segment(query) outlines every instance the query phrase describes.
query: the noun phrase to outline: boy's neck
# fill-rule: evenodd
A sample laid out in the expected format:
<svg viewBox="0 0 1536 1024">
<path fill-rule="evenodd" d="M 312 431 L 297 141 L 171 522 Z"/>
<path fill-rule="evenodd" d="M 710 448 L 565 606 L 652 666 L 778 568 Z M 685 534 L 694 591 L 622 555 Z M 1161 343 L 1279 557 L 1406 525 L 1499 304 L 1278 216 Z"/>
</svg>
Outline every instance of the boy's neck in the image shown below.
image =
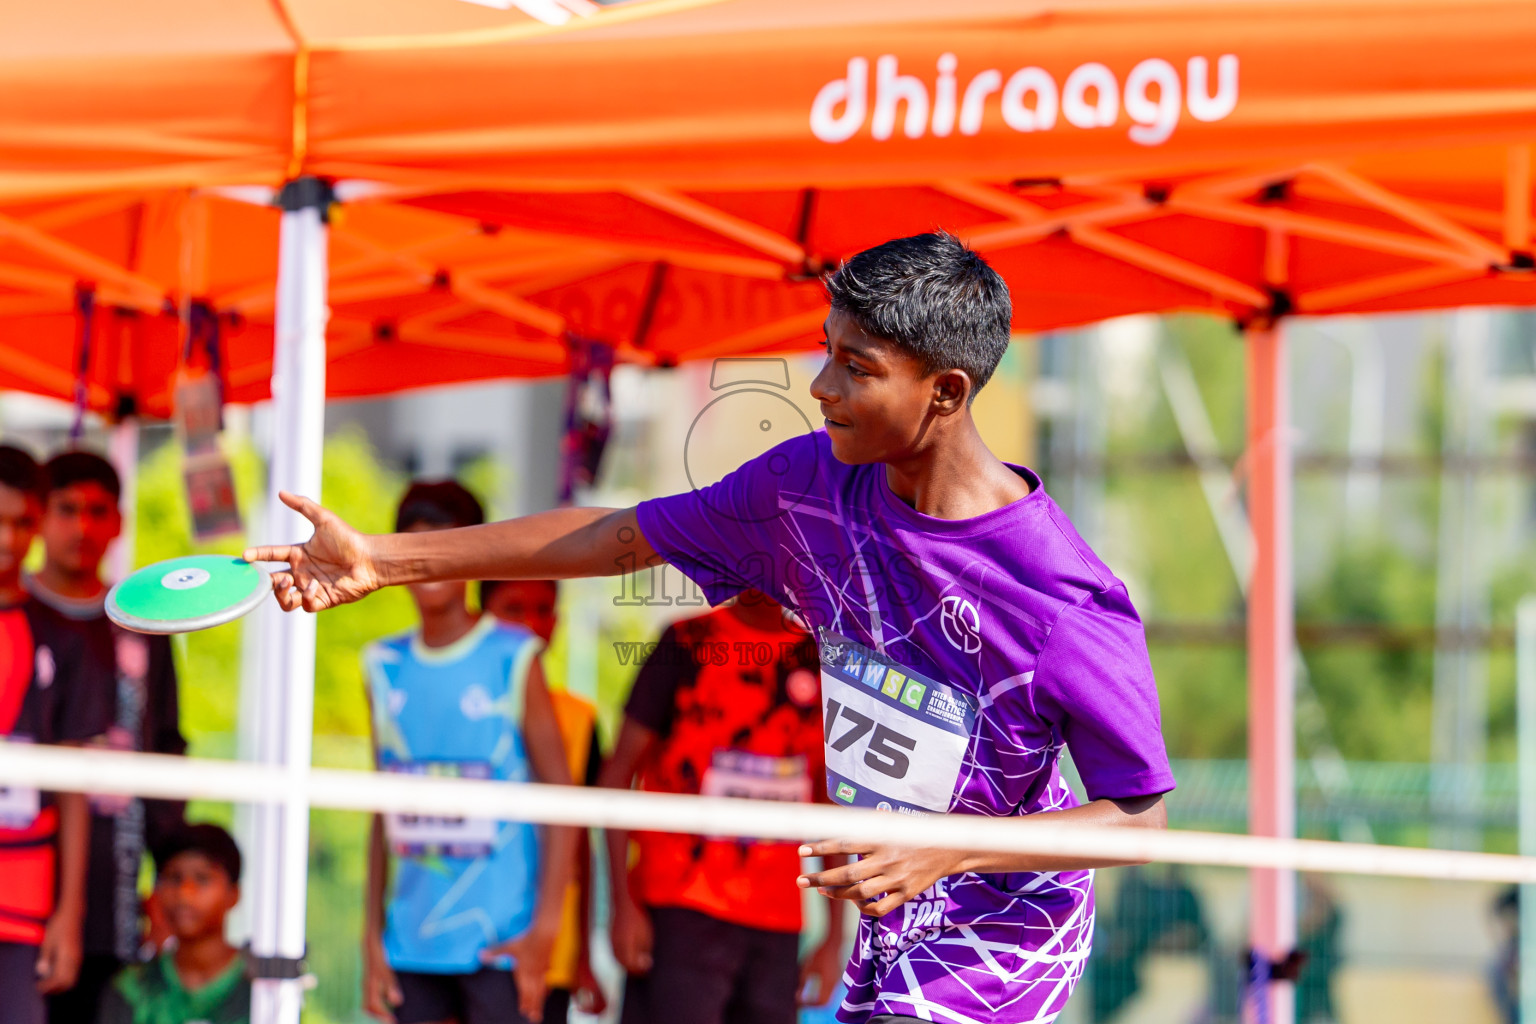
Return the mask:
<svg viewBox="0 0 1536 1024">
<path fill-rule="evenodd" d="M 430 648 L 445 647 L 460 639 L 471 631 L 479 620 L 480 615 L 471 611 L 465 605 L 455 605 L 439 611 L 423 614 L 421 618 L 421 639 L 423 644 Z"/>
<path fill-rule="evenodd" d="M 223 973 L 238 954 L 238 950 L 227 942 L 222 934 L 217 933 L 188 940 L 179 940 L 173 955 L 173 962 L 183 987 L 190 991 L 205 987 Z"/>
<path fill-rule="evenodd" d="M 958 520 L 974 518 L 1006 506 L 1028 495 L 1031 489 L 1028 482 L 1001 462 L 987 447 L 967 410 L 959 422 L 941 425 L 925 443 L 920 443 L 909 456 L 885 464 L 887 483 L 894 495 L 920 513 L 937 519 Z"/>
<path fill-rule="evenodd" d="M 76 573 L 65 570 L 53 562 L 45 561 L 44 567 L 34 576 L 34 581 L 47 590 L 62 597 L 84 600 L 98 597 L 106 588 L 99 576 L 99 571 L 93 570 L 88 573 Z"/>
</svg>

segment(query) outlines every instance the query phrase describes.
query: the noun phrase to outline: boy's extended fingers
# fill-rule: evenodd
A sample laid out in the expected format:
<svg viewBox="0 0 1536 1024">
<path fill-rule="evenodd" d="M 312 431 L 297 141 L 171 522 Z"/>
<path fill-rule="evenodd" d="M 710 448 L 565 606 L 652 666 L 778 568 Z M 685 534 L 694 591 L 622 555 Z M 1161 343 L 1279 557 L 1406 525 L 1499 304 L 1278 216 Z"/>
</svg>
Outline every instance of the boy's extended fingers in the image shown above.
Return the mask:
<svg viewBox="0 0 1536 1024">
<path fill-rule="evenodd" d="M 329 607 L 329 602 L 326 596 L 322 591 L 318 579 L 311 579 L 301 594 L 302 605 L 305 610 L 312 613 L 321 611 Z"/>
<path fill-rule="evenodd" d="M 298 610 L 301 606 L 301 596 L 297 588 L 291 585 L 275 592 L 276 599 L 283 610 L 289 612 Z"/>
<path fill-rule="evenodd" d="M 290 508 L 302 515 L 313 524 L 318 525 L 320 519 L 325 513 L 325 509 L 317 503 L 306 497 L 288 492 L 279 491 L 280 500 Z"/>
<path fill-rule="evenodd" d="M 907 901 L 908 897 L 900 892 L 890 892 L 881 898 L 860 906 L 860 912 L 873 917 L 882 917 Z"/>
<path fill-rule="evenodd" d="M 824 886 L 817 891 L 831 898 L 848 900 L 857 904 L 863 904 L 871 902 L 895 891 L 900 885 L 899 881 L 884 875 L 876 875 L 870 878 L 841 886 Z"/>
<path fill-rule="evenodd" d="M 880 873 L 880 869 L 870 860 L 856 860 L 818 872 L 801 875 L 797 880 L 801 888 L 842 887 L 874 877 Z"/>
<path fill-rule="evenodd" d="M 865 841 L 830 839 L 803 844 L 799 847 L 798 854 L 802 857 L 837 855 L 860 855 L 872 852 L 873 845 Z"/>
<path fill-rule="evenodd" d="M 251 547 L 245 550 L 242 557 L 247 563 L 268 562 L 291 564 L 301 551 L 301 546 L 295 545 L 271 545 Z"/>
</svg>

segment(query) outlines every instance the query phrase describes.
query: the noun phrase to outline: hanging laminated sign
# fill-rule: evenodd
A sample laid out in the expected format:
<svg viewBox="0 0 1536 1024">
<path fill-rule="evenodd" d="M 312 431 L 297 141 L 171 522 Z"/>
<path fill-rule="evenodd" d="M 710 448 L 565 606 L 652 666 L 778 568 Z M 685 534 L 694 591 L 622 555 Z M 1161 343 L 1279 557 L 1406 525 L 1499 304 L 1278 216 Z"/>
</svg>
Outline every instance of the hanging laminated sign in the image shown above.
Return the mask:
<svg viewBox="0 0 1536 1024">
<path fill-rule="evenodd" d="M 200 543 L 241 532 L 242 524 L 231 468 L 218 443 L 218 435 L 222 425 L 222 391 L 217 376 L 209 370 L 184 368 L 178 372 L 174 388 L 176 421 L 185 451 L 183 474 L 194 539 Z"/>
<path fill-rule="evenodd" d="M 819 630 L 828 796 L 838 804 L 915 813 L 948 811 L 976 723 L 977 705 L 971 696 L 892 661 L 882 654 L 828 629 Z"/>
<path fill-rule="evenodd" d="M 178 372 L 174 387 L 175 420 L 186 451 L 190 453 L 200 452 L 216 446 L 222 416 L 220 387 L 217 378 L 206 370 L 184 369 Z"/>
<path fill-rule="evenodd" d="M 200 543 L 215 538 L 240 533 L 243 527 L 236 495 L 231 467 L 221 451 L 215 450 L 186 455 L 183 466 L 183 474 L 194 537 Z"/>
</svg>

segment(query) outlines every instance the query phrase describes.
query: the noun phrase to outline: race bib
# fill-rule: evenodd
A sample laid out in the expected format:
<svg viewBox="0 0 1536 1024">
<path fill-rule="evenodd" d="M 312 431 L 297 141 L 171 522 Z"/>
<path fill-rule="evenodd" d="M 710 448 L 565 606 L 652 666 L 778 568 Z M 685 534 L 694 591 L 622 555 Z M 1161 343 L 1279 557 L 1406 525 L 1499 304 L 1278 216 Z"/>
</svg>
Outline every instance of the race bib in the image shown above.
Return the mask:
<svg viewBox="0 0 1536 1024">
<path fill-rule="evenodd" d="M 495 819 L 390 813 L 385 816 L 386 835 L 394 854 L 408 857 L 445 856 L 475 858 L 487 856 L 493 851 L 499 824 Z M 426 761 L 385 764 L 380 767 L 387 772 L 445 778 L 489 779 L 493 777 L 490 764 L 483 762 Z"/>
<path fill-rule="evenodd" d="M 808 775 L 806 757 L 760 755 L 732 749 L 721 749 L 713 752 L 710 763 L 701 780 L 700 795 L 792 802 L 810 802 L 812 793 L 812 781 Z M 752 844 L 760 841 L 753 837 L 710 836 L 706 838 Z"/>
<path fill-rule="evenodd" d="M 976 701 L 970 696 L 897 664 L 881 654 L 826 629 L 820 631 L 823 707 L 828 794 L 836 804 L 911 812 L 945 812 L 949 807 L 976 722 Z"/>
<path fill-rule="evenodd" d="M 701 781 L 701 795 L 794 802 L 809 802 L 811 798 L 811 781 L 807 773 L 807 765 L 805 756 L 788 757 L 755 754 L 731 749 L 721 749 L 713 752 L 710 765 L 706 770 Z"/>
<path fill-rule="evenodd" d="M 35 788 L 0 784 L 0 828 L 22 830 L 31 827 L 41 811 L 40 791 Z"/>
<path fill-rule="evenodd" d="M 19 830 L 30 828 L 41 812 L 41 793 L 37 788 L 0 783 L 0 828 Z M 30 737 L 18 735 L 6 737 L 12 743 L 31 743 Z"/>
</svg>

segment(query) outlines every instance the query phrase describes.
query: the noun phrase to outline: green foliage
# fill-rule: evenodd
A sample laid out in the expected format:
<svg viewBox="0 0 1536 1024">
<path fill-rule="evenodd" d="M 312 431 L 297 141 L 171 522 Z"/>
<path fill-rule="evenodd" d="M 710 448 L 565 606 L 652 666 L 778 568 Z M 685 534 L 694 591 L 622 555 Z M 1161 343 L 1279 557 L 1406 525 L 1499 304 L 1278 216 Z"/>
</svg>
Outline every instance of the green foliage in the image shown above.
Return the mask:
<svg viewBox="0 0 1536 1024">
<path fill-rule="evenodd" d="M 1372 647 L 1363 645 L 1327 645 L 1303 652 L 1311 683 L 1325 714 L 1334 744 L 1346 759 L 1402 761 L 1428 760 L 1434 655 L 1427 650 L 1404 647 Z M 1320 584 L 1298 595 L 1298 617 L 1301 621 L 1406 627 L 1419 626 L 1434 622 L 1435 580 L 1433 565 L 1425 566 L 1394 545 L 1346 545 Z"/>
</svg>

